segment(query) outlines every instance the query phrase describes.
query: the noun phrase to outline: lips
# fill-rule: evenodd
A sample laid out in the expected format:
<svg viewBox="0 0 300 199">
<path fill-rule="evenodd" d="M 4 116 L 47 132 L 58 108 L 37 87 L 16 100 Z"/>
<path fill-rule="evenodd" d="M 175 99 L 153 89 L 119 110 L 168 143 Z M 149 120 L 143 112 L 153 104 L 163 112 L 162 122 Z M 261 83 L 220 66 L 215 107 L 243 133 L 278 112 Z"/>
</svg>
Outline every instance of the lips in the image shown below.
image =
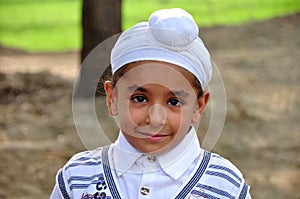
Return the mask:
<svg viewBox="0 0 300 199">
<path fill-rule="evenodd" d="M 138 134 L 142 135 L 141 138 L 144 138 L 152 142 L 157 142 L 161 141 L 165 138 L 171 135 L 172 134 L 155 134 L 142 132 L 138 132 Z"/>
<path fill-rule="evenodd" d="M 165 137 L 170 135 L 170 134 L 156 133 L 149 133 L 137 131 L 137 133 L 143 136 L 144 137 Z"/>
<path fill-rule="evenodd" d="M 163 135 L 157 134 L 150 137 L 165 137 L 169 135 Z"/>
</svg>

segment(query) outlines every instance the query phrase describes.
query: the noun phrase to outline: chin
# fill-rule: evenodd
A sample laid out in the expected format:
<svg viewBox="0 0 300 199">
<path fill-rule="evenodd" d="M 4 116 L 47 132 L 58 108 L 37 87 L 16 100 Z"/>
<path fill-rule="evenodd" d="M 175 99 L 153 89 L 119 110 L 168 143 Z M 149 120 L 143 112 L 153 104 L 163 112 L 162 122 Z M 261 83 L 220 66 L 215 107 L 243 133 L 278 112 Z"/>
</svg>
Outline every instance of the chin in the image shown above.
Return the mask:
<svg viewBox="0 0 300 199">
<path fill-rule="evenodd" d="M 155 147 L 151 146 L 152 147 L 143 147 L 139 149 L 142 153 L 153 154 L 157 155 L 160 154 L 167 152 L 169 150 L 170 150 L 171 147 L 164 146 L 160 147 L 162 146 L 157 147 L 159 146 Z"/>
</svg>

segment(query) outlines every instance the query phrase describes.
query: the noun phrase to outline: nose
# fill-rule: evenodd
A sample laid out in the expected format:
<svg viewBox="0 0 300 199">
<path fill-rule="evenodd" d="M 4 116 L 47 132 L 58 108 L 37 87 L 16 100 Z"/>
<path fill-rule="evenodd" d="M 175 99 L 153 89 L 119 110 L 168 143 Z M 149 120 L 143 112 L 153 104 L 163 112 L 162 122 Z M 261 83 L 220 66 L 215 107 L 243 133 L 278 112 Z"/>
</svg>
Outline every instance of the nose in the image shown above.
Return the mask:
<svg viewBox="0 0 300 199">
<path fill-rule="evenodd" d="M 150 124 L 151 125 L 155 127 L 163 125 L 165 125 L 167 118 L 167 113 L 164 107 L 158 104 L 154 104 L 149 110 L 149 114 Z"/>
</svg>

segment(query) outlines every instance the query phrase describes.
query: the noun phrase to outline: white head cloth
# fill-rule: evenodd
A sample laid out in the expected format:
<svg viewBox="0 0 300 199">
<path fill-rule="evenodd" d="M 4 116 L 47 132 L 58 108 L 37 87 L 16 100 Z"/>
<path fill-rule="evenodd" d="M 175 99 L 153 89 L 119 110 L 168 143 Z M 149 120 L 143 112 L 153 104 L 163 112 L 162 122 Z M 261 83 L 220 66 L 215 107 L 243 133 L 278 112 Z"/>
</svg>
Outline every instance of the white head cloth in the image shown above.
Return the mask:
<svg viewBox="0 0 300 199">
<path fill-rule="evenodd" d="M 202 88 L 206 87 L 211 78 L 212 73 L 212 69 L 209 52 L 207 50 L 202 41 L 198 36 L 199 30 L 192 16 L 184 10 L 177 8 L 172 9 L 167 9 L 156 11 L 149 17 L 149 21 L 139 23 L 122 33 L 112 50 L 111 56 L 112 74 L 125 65 L 132 62 L 146 60 L 155 60 L 175 64 L 184 68 L 194 74 L 201 84 Z"/>
</svg>

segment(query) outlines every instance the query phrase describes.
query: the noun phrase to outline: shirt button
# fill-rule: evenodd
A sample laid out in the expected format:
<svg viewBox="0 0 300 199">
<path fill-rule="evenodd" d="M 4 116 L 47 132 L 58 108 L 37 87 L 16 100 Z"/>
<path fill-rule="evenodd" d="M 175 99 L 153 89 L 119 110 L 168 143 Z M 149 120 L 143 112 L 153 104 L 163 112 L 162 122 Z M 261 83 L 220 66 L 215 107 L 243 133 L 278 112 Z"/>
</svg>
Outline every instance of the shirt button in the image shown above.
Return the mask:
<svg viewBox="0 0 300 199">
<path fill-rule="evenodd" d="M 148 156 L 147 158 L 149 162 L 154 163 L 156 161 L 156 157 L 154 156 Z"/>
<path fill-rule="evenodd" d="M 140 191 L 141 194 L 144 195 L 148 195 L 150 191 L 150 189 L 146 187 L 142 187 Z"/>
</svg>

